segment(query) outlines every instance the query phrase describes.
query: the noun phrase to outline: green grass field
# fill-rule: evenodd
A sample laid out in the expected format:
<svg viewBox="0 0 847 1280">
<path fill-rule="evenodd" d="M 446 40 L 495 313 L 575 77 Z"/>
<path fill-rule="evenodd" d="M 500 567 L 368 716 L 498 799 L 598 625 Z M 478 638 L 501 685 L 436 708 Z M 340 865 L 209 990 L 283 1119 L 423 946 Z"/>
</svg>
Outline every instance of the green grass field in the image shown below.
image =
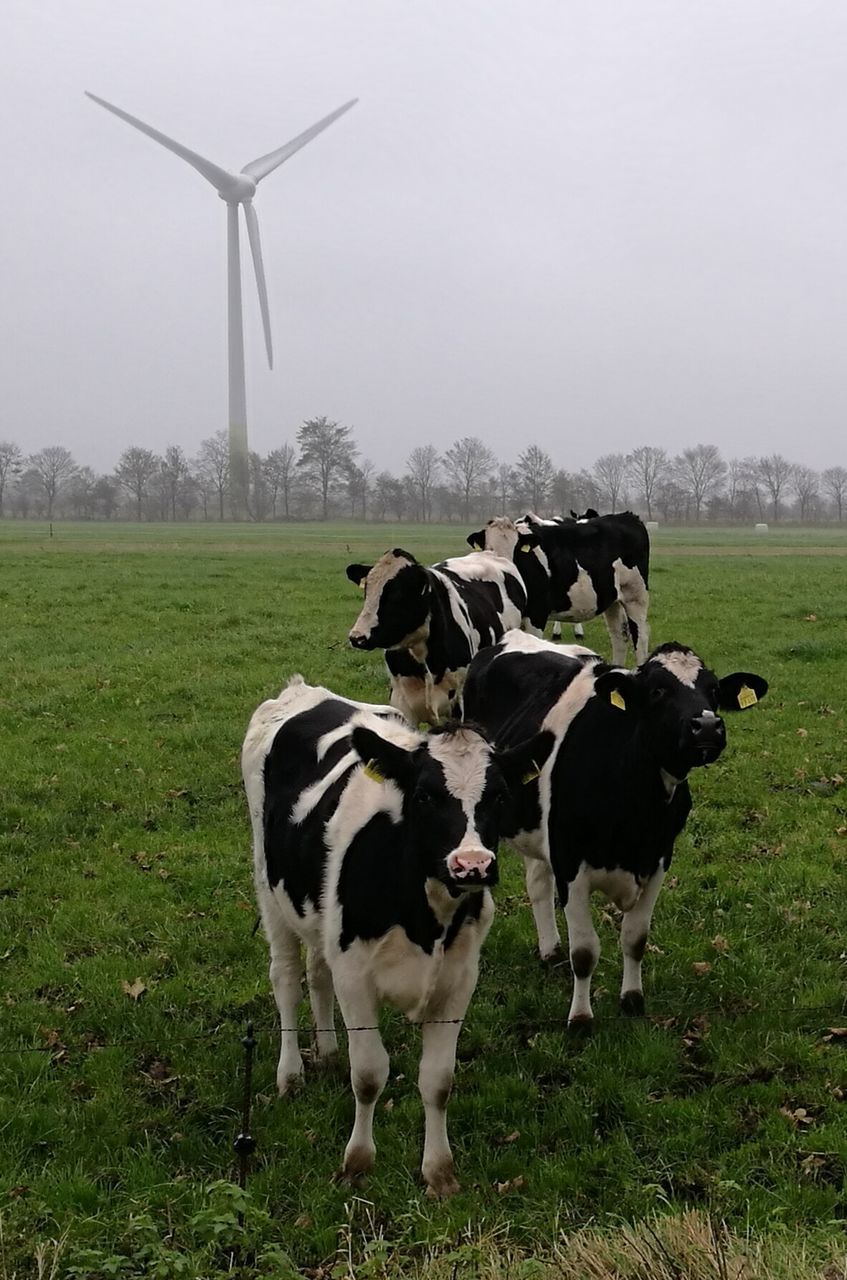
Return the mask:
<svg viewBox="0 0 847 1280">
<path fill-rule="evenodd" d="M 276 1041 L 265 942 L 253 929 L 249 830 L 237 763 L 249 714 L 294 671 L 352 697 L 383 701 L 386 690 L 381 655 L 352 652 L 343 643 L 361 599 L 343 569 L 399 543 L 426 560 L 464 552 L 464 528 L 393 526 L 53 526 L 0 522 L 0 791 L 0 1276 L 218 1276 L 241 1260 L 241 1275 L 294 1276 L 285 1256 L 316 1276 L 499 1275 L 497 1255 L 512 1259 L 503 1276 L 572 1275 L 554 1262 L 566 1233 L 697 1211 L 777 1250 L 772 1274 L 815 1275 L 815 1261 L 842 1253 L 847 1212 L 847 1038 L 842 1037 L 847 959 L 845 681 L 847 534 L 841 531 L 658 531 L 653 544 L 651 638 L 689 643 L 721 674 L 739 668 L 760 671 L 772 684 L 762 707 L 731 720 L 724 758 L 692 779 L 696 805 L 657 908 L 644 977 L 650 1019 L 632 1024 L 615 1018 L 620 966 L 612 917 L 600 917 L 603 956 L 596 977 L 598 1028 L 591 1042 L 574 1044 L 564 1033 L 569 973 L 541 972 L 518 860 L 508 852 L 479 985 L 462 1034 L 449 1126 L 463 1193 L 444 1204 L 425 1199 L 417 1180 L 423 1119 L 415 1085 L 419 1033 L 390 1012 L 384 1019 L 393 1072 L 376 1117 L 377 1171 L 357 1190 L 332 1183 L 353 1115 L 345 1073 L 311 1073 L 295 1098 L 274 1099 Z M 249 1017 L 259 1026 L 253 1130 L 259 1143 L 244 1203 L 231 1187 L 242 1090 L 240 1036 Z M 587 643 L 610 652 L 602 622 L 586 627 Z M 647 1276 L 624 1266 L 587 1275 Z M 808 1245 L 808 1273 L 795 1243 Z"/>
</svg>

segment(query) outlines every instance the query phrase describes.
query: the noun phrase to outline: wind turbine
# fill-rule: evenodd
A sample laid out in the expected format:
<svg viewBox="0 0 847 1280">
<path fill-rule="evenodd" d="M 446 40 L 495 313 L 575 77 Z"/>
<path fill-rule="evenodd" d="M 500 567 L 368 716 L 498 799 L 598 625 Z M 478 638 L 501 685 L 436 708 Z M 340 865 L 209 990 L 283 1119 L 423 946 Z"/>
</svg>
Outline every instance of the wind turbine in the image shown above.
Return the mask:
<svg viewBox="0 0 847 1280">
<path fill-rule="evenodd" d="M 228 349 L 230 475 L 234 516 L 242 519 L 247 513 L 248 479 L 248 452 L 238 207 L 243 207 L 254 268 L 269 368 L 274 367 L 267 293 L 262 257 L 258 221 L 252 202 L 259 182 L 355 105 L 358 99 L 349 101 L 279 148 L 248 163 L 236 174 L 222 168 L 116 106 L 85 90 L 89 98 L 185 160 L 211 183 L 227 206 Z"/>
</svg>

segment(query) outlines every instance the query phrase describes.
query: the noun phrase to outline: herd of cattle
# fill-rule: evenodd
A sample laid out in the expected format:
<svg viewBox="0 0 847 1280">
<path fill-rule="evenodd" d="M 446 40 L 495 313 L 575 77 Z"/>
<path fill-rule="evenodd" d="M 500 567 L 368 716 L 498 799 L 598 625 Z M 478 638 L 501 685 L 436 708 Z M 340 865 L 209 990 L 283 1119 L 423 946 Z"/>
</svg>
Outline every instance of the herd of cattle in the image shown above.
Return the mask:
<svg viewBox="0 0 847 1280">
<path fill-rule="evenodd" d="M 497 517 L 467 538 L 474 551 L 428 567 L 397 547 L 371 565 L 351 564 L 346 575 L 364 591 L 364 602 L 348 638 L 357 649 L 384 649 L 390 687 L 389 705 L 361 704 L 294 676 L 277 698 L 262 703 L 250 721 L 241 758 L 252 824 L 256 891 L 271 955 L 270 976 L 282 1026 L 277 1082 L 282 1094 L 303 1072 L 297 1029 L 303 943 L 318 1057 L 335 1053 L 334 1002 L 337 998 L 347 1030 L 356 1119 L 342 1165 L 348 1178 L 366 1172 L 374 1162 L 373 1114 L 390 1069 L 378 1028 L 378 1007 L 387 1001 L 423 1026 L 419 1087 L 426 1115 L 422 1174 L 431 1195 L 457 1190 L 446 1126 L 458 1034 L 477 980 L 480 949 L 492 921 L 499 838 L 506 836 L 521 853 L 543 961 L 560 951 L 554 894 L 564 908 L 573 981 L 569 1026 L 592 1020 L 591 981 L 600 954 L 589 898 L 599 890 L 622 911 L 622 1012 L 643 1015 L 641 964 L 656 899 L 692 803 L 687 774 L 719 757 L 727 740 L 721 711 L 746 710 L 765 696 L 768 682 L 751 672 L 717 677 L 689 647 L 673 642 L 648 651 L 649 535 L 637 515 L 588 513 L 568 521 Z M 613 645 L 611 664 L 581 645 L 557 645 L 542 638 L 547 619 L 578 624 L 603 612 Z M 624 667 L 629 643 L 635 651 L 635 669 Z"/>
</svg>

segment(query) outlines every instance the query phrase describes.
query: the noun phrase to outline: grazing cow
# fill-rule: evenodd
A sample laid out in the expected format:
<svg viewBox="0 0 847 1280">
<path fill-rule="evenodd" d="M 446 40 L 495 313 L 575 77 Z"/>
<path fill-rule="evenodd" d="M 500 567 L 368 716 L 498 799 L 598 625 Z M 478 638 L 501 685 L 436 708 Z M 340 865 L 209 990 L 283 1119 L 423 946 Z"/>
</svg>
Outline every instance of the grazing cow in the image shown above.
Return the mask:
<svg viewBox="0 0 847 1280">
<path fill-rule="evenodd" d="M 494 914 L 490 888 L 496 881 L 498 837 L 528 768 L 539 768 L 554 743 L 550 732 L 505 753 L 495 752 L 478 730 L 456 723 L 428 735 L 410 727 L 393 708 L 352 702 L 295 676 L 277 698 L 263 703 L 252 716 L 242 750 L 242 769 L 252 823 L 256 893 L 271 954 L 270 975 L 282 1027 L 277 1083 L 282 1094 L 304 1071 L 296 1032 L 301 975 L 300 943 L 305 943 L 308 982 L 319 1057 L 336 1052 L 333 1001 L 337 997 L 348 1033 L 351 1079 L 356 1102 L 355 1123 L 344 1156 L 343 1172 L 351 1177 L 369 1170 L 374 1160 L 373 1114 L 390 1066 L 377 1028 L 379 1004 L 388 1001 L 423 1026 L 419 1086 L 426 1114 L 422 1175 L 434 1195 L 457 1190 L 444 1114 L 452 1083 L 458 1033 L 477 980 L 479 953 Z"/>
<path fill-rule="evenodd" d="M 516 630 L 472 662 L 465 688 L 465 712 L 488 731 L 500 750 L 545 728 L 556 734 L 556 745 L 537 781 L 523 789 L 516 825 L 503 829 L 525 858 L 526 879 L 543 960 L 553 957 L 560 945 L 554 910 L 554 881 L 566 915 L 574 991 L 568 1021 L 591 1021 L 590 982 L 599 957 L 599 941 L 591 921 L 590 894 L 599 889 L 624 912 L 620 935 L 624 961 L 621 1004 L 624 1013 L 643 1014 L 641 966 L 654 906 L 678 836 L 693 805 L 687 779 L 690 770 L 718 759 L 726 742 L 725 726 L 718 710 L 745 710 L 763 697 L 769 685 L 758 674 L 738 673 L 718 679 L 692 650 L 676 643 L 661 644 L 634 672 L 610 666 L 580 646 L 558 646 Z"/>
<path fill-rule="evenodd" d="M 520 571 L 527 574 L 527 591 L 533 593 L 534 617 L 530 619 L 535 629 L 543 608 L 537 604 L 539 575 L 530 558 L 533 551 L 547 578 L 547 616 L 559 621 L 583 622 L 603 612 L 612 643 L 612 660 L 615 665 L 625 664 L 628 641 L 632 642 L 638 666 L 647 658 L 649 635 L 647 624 L 649 560 L 649 538 L 643 522 L 636 515 L 626 512 L 574 521 L 542 521 L 530 513 L 514 526 L 516 540 L 513 558 Z M 486 528 L 468 538 L 487 547 L 503 543 L 503 535 L 490 533 L 491 520 Z"/>
<path fill-rule="evenodd" d="M 365 590 L 363 607 L 348 636 L 352 646 L 361 649 L 383 648 L 391 686 L 390 702 L 412 722 L 438 723 L 461 704 L 461 691 L 467 667 L 475 653 L 498 640 L 506 630 L 520 625 L 527 595 L 520 575 L 512 562 L 484 551 L 426 566 L 398 547 L 385 553 L 373 566 L 354 564 L 347 566 L 347 577 Z"/>
</svg>

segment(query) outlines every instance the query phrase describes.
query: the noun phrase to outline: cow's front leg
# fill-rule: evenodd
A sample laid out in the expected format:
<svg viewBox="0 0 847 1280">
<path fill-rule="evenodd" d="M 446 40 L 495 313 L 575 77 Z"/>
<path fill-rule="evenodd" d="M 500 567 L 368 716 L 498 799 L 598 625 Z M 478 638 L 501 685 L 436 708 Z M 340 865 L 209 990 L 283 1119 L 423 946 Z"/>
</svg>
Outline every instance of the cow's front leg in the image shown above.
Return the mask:
<svg viewBox="0 0 847 1280">
<path fill-rule="evenodd" d="M 561 941 L 555 917 L 555 882 L 552 869 L 545 859 L 524 856 L 526 885 L 537 931 L 539 951 L 542 961 L 551 961 L 561 952 Z"/>
<path fill-rule="evenodd" d="M 303 1075 L 303 1063 L 298 1042 L 297 1013 L 302 994 L 301 990 L 302 968 L 299 937 L 288 925 L 270 890 L 259 893 L 261 915 L 269 945 L 271 957 L 269 975 L 280 1018 L 281 1034 L 280 1054 L 277 1072 L 277 1091 L 282 1095 Z"/>
<path fill-rule="evenodd" d="M 371 989 L 346 985 L 336 969 L 333 974 L 336 993 L 348 1033 L 348 1046 L 351 1082 L 356 1105 L 353 1129 L 344 1154 L 342 1176 L 351 1179 L 368 1172 L 373 1166 L 376 1150 L 373 1138 L 373 1117 L 376 1104 L 385 1086 L 389 1071 L 389 1060 L 377 1026 L 378 1014 L 377 1000 Z"/>
<path fill-rule="evenodd" d="M 589 882 L 581 872 L 568 887 L 565 909 L 568 931 L 570 961 L 574 980 L 573 995 L 568 1017 L 569 1024 L 590 1023 L 593 1019 L 590 995 L 592 976 L 598 962 L 600 953 L 600 943 L 592 921 Z"/>
<path fill-rule="evenodd" d="M 642 961 L 648 938 L 653 911 L 665 874 L 665 867 L 661 865 L 647 881 L 633 907 L 625 913 L 621 927 L 621 946 L 623 954 L 623 975 L 620 999 L 622 1013 L 632 1016 L 641 1016 L 645 1012 L 642 984 Z"/>
<path fill-rule="evenodd" d="M 454 1001 L 441 1012 L 443 1020 L 424 1023 L 422 1031 L 422 1053 L 419 1072 L 418 1083 L 425 1114 L 425 1137 L 421 1172 L 429 1195 L 443 1197 L 456 1193 L 459 1189 L 447 1133 L 446 1108 L 451 1090 L 454 1073 L 457 1040 L 468 1001 L 464 1000 L 460 1010 Z"/>
</svg>

